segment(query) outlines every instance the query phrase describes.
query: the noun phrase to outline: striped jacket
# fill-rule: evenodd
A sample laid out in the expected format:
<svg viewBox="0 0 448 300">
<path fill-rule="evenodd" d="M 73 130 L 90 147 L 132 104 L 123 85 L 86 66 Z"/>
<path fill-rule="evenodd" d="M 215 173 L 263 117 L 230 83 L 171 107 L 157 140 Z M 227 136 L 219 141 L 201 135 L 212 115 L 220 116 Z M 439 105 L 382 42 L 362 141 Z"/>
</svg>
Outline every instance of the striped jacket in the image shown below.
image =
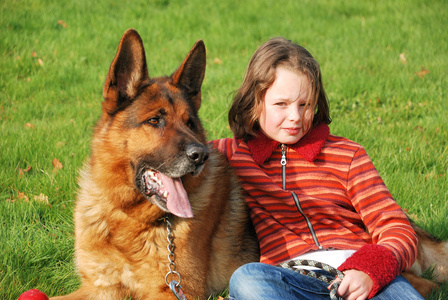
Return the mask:
<svg viewBox="0 0 448 300">
<path fill-rule="evenodd" d="M 417 249 L 417 238 L 406 216 L 392 197 L 363 147 L 345 138 L 331 135 L 325 123 L 315 128 L 294 145 L 286 147 L 284 152 L 286 160 L 286 189 L 282 188 L 283 183 L 281 162 L 282 158 L 282 150 L 278 142 L 273 141 L 262 135 L 248 142 L 235 139 L 223 139 L 212 141 L 213 146 L 225 155 L 238 176 L 244 190 L 260 245 L 261 256 L 260 261 L 269 264 L 276 265 L 312 250 L 322 249 L 344 249 L 357 251 L 340 266 L 339 270 L 357 269 L 369 274 L 376 285 L 369 298 L 391 281 L 402 271 L 411 267 L 416 257 Z M 299 199 L 295 203 L 294 194 Z"/>
</svg>

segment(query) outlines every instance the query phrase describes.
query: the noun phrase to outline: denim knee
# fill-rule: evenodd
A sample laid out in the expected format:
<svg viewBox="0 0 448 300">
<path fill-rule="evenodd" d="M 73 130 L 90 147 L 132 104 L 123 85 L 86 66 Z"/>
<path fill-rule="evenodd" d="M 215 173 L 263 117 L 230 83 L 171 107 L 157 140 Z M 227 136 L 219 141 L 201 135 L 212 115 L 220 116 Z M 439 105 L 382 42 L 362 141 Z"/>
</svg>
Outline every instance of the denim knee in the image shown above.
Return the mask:
<svg viewBox="0 0 448 300">
<path fill-rule="evenodd" d="M 252 299 L 279 299 L 283 300 L 288 299 L 328 299 L 329 293 L 327 287 L 329 285 L 317 279 L 302 275 L 294 271 L 273 266 L 262 263 L 251 263 L 242 266 L 235 271 L 230 280 L 229 289 L 229 299 L 247 300 Z"/>
<path fill-rule="evenodd" d="M 262 263 L 250 263 L 240 267 L 235 271 L 231 277 L 229 285 L 229 299 L 256 299 L 257 297 L 256 292 L 259 288 L 260 282 L 275 275 L 269 273 L 270 266 L 266 265 Z"/>
<path fill-rule="evenodd" d="M 256 277 L 260 276 L 260 271 L 259 273 L 261 263 L 249 263 L 240 267 L 235 271 L 231 277 L 229 285 L 229 290 L 238 291 L 244 287 L 244 289 L 258 281 Z"/>
<path fill-rule="evenodd" d="M 383 300 L 396 299 L 417 300 L 425 300 L 413 287 L 403 276 L 399 275 L 387 286 L 376 295 L 372 300 Z"/>
</svg>

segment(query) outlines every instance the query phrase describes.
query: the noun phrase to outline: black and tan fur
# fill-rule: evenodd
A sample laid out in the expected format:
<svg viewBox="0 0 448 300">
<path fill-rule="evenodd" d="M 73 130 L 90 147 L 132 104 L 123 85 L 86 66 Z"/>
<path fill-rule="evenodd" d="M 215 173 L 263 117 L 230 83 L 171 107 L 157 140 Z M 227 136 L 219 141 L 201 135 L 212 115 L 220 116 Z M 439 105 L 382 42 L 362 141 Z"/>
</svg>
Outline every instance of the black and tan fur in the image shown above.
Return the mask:
<svg viewBox="0 0 448 300">
<path fill-rule="evenodd" d="M 75 259 L 82 282 L 80 289 L 69 295 L 52 299 L 123 299 L 130 296 L 134 299 L 176 299 L 164 281 L 168 270 L 167 229 L 162 217 L 169 214 L 174 238 L 176 271 L 181 275 L 181 285 L 188 299 L 202 298 L 225 289 L 232 273 L 238 266 L 258 259 L 258 244 L 252 231 L 246 205 L 241 197 L 237 180 L 221 155 L 207 148 L 205 134 L 197 115 L 201 102 L 201 87 L 206 65 L 205 47 L 202 41 L 198 41 L 177 70 L 169 77 L 149 78 L 143 44 L 136 30 L 128 30 L 122 37 L 116 56 L 111 65 L 104 88 L 103 113 L 95 129 L 92 142 L 91 157 L 81 174 L 80 189 L 75 210 Z M 181 177 L 195 217 L 184 219 L 170 214 L 162 201 L 154 196 L 148 197 L 142 192 L 141 175 L 147 169 L 153 169 L 173 177 Z M 170 275 L 167 281 L 178 280 L 176 276 Z"/>
</svg>

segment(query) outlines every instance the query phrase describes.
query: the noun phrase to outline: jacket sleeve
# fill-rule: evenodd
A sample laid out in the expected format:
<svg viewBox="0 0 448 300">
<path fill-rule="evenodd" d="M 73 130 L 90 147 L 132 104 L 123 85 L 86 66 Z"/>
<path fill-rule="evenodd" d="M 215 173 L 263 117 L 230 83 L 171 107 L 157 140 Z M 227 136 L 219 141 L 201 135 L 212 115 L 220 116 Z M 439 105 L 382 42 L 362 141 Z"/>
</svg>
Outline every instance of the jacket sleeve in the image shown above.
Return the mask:
<svg viewBox="0 0 448 300">
<path fill-rule="evenodd" d="M 367 244 L 361 248 L 346 260 L 343 264 L 338 267 L 338 270 L 343 271 L 354 269 L 364 272 L 372 279 L 374 285 L 368 297 L 369 299 L 375 296 L 377 292 L 394 280 L 399 272 L 398 262 L 393 253 L 383 246 L 372 244 Z"/>
<path fill-rule="evenodd" d="M 369 298 L 374 296 L 381 289 L 392 281 L 399 273 L 410 268 L 416 259 L 417 251 L 417 237 L 405 214 L 392 197 L 376 169 L 364 149 L 360 146 L 353 158 L 347 180 L 347 191 L 354 207 L 362 219 L 372 239 L 374 245 L 366 245 L 353 254 L 345 263 L 340 266 L 340 270 L 356 269 L 366 273 L 374 280 L 375 285 Z"/>
<path fill-rule="evenodd" d="M 213 140 L 208 142 L 208 143 L 211 147 L 212 148 L 217 150 L 223 154 L 226 158 L 229 162 L 231 158 L 232 157 L 237 145 L 236 141 L 235 139 L 227 138 L 223 138 L 221 139 Z"/>
</svg>

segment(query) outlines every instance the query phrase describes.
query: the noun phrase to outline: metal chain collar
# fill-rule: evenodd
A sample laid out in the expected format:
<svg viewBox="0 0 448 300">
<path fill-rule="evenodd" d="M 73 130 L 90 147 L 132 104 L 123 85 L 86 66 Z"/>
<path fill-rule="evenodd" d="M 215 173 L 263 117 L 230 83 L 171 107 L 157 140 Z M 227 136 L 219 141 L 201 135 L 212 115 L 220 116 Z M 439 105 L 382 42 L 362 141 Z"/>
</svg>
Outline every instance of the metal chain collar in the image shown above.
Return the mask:
<svg viewBox="0 0 448 300">
<path fill-rule="evenodd" d="M 181 285 L 181 275 L 176 271 L 175 256 L 174 252 L 175 248 L 174 239 L 174 235 L 171 229 L 171 224 L 168 218 L 168 215 L 162 218 L 165 223 L 166 223 L 167 235 L 168 247 L 167 245 L 169 265 L 169 270 L 165 277 L 165 282 L 170 288 L 170 289 L 178 300 L 187 300 L 183 292 Z M 173 279 L 168 283 L 168 278 L 170 275 L 177 276 L 177 281 Z"/>
</svg>

